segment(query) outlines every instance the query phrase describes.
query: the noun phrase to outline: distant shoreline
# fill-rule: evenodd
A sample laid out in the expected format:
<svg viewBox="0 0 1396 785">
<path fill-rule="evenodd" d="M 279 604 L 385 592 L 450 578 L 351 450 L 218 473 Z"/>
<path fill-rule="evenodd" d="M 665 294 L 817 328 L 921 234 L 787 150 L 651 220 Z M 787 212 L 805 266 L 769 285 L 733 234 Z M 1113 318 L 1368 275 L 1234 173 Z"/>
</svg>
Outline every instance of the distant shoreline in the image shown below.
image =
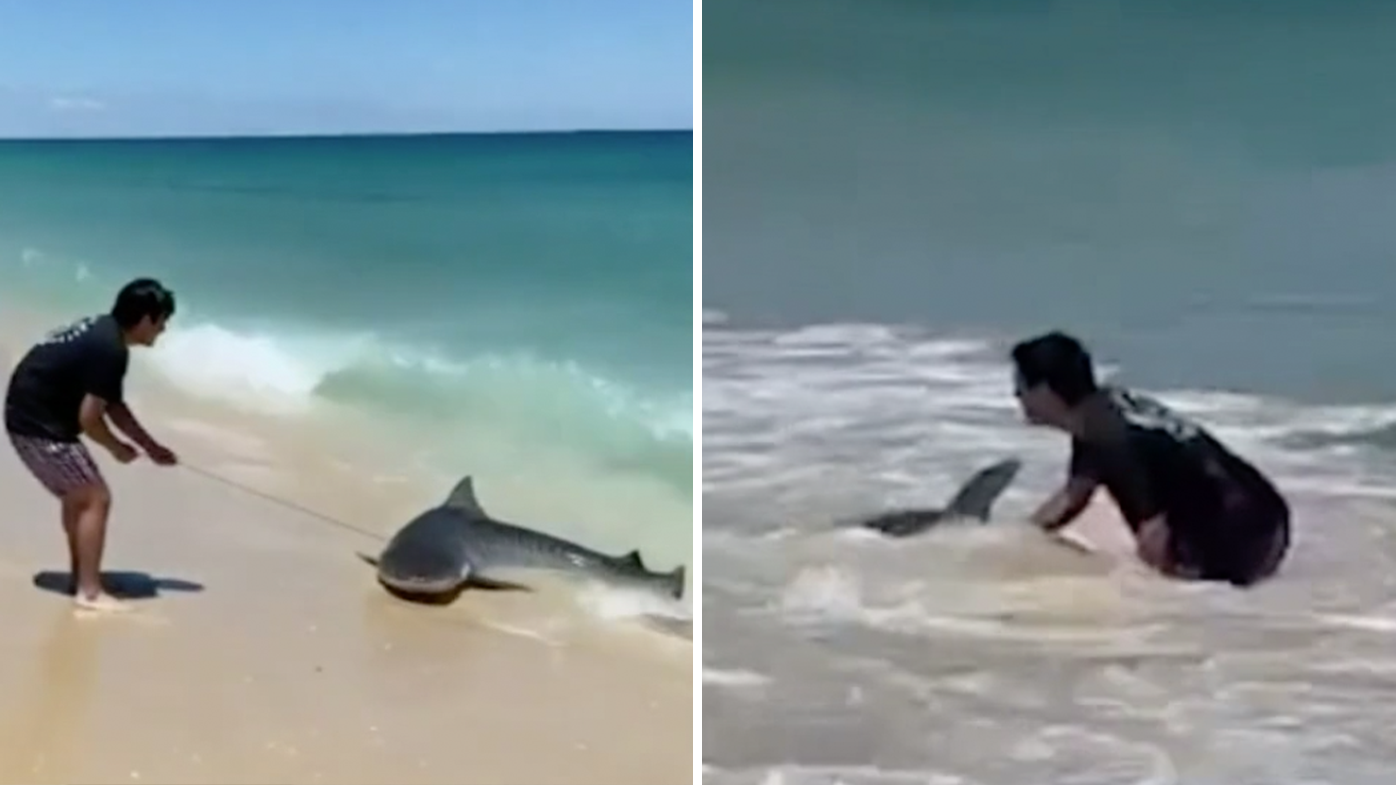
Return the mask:
<svg viewBox="0 0 1396 785">
<path fill-rule="evenodd" d="M 0 145 L 17 144 L 151 143 L 229 141 L 307 141 L 400 138 L 507 137 L 532 137 L 570 135 L 575 136 L 693 136 L 693 129 L 638 129 L 579 129 L 488 131 L 433 131 L 411 132 L 407 131 L 316 133 L 293 132 L 258 134 L 199 134 L 156 136 L 70 136 L 42 137 L 0 136 Z"/>
</svg>

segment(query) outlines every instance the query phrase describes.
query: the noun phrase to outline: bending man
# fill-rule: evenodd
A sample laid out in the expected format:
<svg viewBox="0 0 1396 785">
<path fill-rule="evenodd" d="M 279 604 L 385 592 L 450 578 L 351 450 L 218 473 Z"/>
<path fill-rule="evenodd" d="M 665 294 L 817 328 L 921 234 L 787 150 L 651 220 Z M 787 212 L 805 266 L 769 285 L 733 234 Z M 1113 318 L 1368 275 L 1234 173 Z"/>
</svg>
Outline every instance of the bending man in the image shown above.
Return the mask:
<svg viewBox="0 0 1396 785">
<path fill-rule="evenodd" d="M 1034 522 L 1052 532 L 1072 522 L 1085 508 L 1098 487 L 1105 486 L 1135 536 L 1140 559 L 1166 575 L 1248 586 L 1273 574 L 1288 551 L 1291 518 L 1286 500 L 1256 468 L 1229 450 L 1202 427 L 1152 399 L 1124 389 L 1097 385 L 1090 355 L 1077 339 L 1057 331 L 1019 342 L 1010 352 L 1015 369 L 1015 393 L 1029 422 L 1054 428 L 1071 435 L 1072 449 L 1067 481 L 1034 515 Z"/>
<path fill-rule="evenodd" d="M 38 481 L 61 502 L 62 522 L 69 548 L 77 606 L 95 610 L 118 610 L 124 607 L 101 586 L 100 569 L 111 499 L 110 491 L 80 434 L 107 449 L 119 463 L 129 463 L 138 456 L 135 448 L 115 435 L 107 422 L 136 443 L 157 465 L 176 464 L 176 455 L 147 434 L 123 399 L 130 346 L 153 346 L 176 309 L 173 294 L 153 279 L 137 279 L 120 289 L 110 313 L 86 318 L 50 333 L 24 356 L 12 373 L 5 400 L 5 427 L 18 456 Z"/>
</svg>

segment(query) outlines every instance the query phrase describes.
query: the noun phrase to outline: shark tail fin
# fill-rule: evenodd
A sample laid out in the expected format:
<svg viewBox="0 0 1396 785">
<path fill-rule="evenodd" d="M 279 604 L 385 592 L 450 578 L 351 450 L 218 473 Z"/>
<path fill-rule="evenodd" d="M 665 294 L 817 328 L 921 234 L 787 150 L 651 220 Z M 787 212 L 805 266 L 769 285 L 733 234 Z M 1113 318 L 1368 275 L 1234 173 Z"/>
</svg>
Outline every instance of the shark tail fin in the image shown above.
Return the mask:
<svg viewBox="0 0 1396 785">
<path fill-rule="evenodd" d="M 664 575 L 665 583 L 670 595 L 676 600 L 681 599 L 683 595 L 686 574 L 686 570 L 685 566 L 681 565 Z"/>
<path fill-rule="evenodd" d="M 987 521 L 993 505 L 1011 483 L 1021 467 L 1021 461 L 1017 459 L 1008 459 L 994 464 L 979 471 L 965 483 L 947 505 L 946 512 L 957 516 Z"/>
</svg>

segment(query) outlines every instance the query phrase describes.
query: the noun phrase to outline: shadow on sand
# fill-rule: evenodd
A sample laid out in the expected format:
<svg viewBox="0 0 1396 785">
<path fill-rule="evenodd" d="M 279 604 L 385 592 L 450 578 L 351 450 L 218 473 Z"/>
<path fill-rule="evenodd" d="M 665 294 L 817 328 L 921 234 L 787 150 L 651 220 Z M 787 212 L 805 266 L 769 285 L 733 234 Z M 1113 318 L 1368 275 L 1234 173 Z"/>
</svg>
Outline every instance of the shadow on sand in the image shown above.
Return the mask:
<svg viewBox="0 0 1396 785">
<path fill-rule="evenodd" d="M 174 578 L 153 576 L 147 573 L 135 571 L 105 571 L 100 574 L 104 589 L 115 598 L 131 600 L 153 599 L 165 592 L 201 592 L 206 588 L 200 583 Z M 74 591 L 72 574 L 67 571 L 44 570 L 33 575 L 33 585 L 40 590 L 71 597 Z"/>
</svg>

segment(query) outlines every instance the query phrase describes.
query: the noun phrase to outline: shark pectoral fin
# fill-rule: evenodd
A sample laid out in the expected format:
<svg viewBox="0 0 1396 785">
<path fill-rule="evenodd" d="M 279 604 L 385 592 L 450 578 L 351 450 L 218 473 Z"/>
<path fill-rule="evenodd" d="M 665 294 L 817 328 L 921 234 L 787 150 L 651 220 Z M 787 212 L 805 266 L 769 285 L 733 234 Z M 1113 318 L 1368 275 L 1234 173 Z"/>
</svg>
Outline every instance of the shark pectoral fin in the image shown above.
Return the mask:
<svg viewBox="0 0 1396 785">
<path fill-rule="evenodd" d="M 365 554 L 365 553 L 355 551 L 358 558 L 376 569 L 380 563 L 379 558 Z"/>
<path fill-rule="evenodd" d="M 444 502 L 443 506 L 456 509 L 474 516 L 486 518 L 490 517 L 484 510 L 476 497 L 473 487 L 473 478 L 467 474 L 452 490 Z"/>
</svg>

